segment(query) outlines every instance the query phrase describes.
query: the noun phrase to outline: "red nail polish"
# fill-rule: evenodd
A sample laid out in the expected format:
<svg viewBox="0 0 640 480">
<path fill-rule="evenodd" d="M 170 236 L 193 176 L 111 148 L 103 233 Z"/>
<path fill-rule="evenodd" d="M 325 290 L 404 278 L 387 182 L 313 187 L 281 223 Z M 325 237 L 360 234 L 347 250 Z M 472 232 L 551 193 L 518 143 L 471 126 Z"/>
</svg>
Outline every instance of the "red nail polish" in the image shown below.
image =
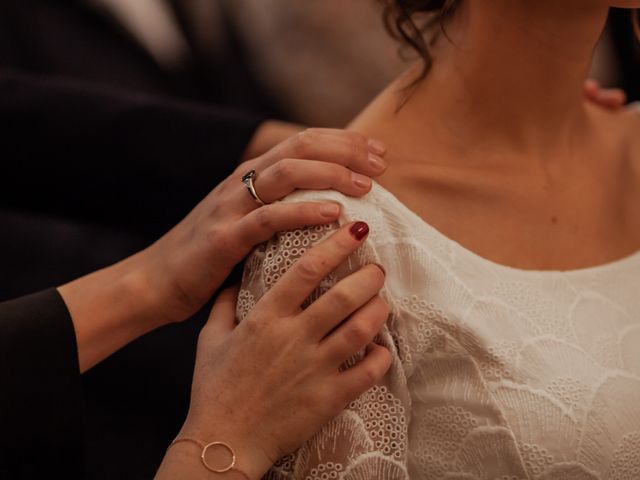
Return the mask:
<svg viewBox="0 0 640 480">
<path fill-rule="evenodd" d="M 366 223 L 362 222 L 357 222 L 351 227 L 350 232 L 356 240 L 361 241 L 369 232 L 369 227 Z"/>
</svg>

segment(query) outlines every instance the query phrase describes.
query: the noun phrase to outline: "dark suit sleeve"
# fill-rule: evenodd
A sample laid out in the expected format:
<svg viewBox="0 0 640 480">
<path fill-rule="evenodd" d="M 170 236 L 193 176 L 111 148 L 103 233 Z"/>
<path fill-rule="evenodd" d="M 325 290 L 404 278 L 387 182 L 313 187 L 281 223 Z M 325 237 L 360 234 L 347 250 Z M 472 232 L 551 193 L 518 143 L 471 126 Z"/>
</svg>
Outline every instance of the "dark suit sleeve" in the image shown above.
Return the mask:
<svg viewBox="0 0 640 480">
<path fill-rule="evenodd" d="M 52 289 L 0 304 L 0 462 L 0 478 L 34 478 L 44 473 L 64 473 L 64 478 L 80 478 L 83 474 L 83 415 L 81 385 L 75 334 L 69 312 L 56 289 Z"/>
<path fill-rule="evenodd" d="M 202 104 L 113 90 L 63 78 L 45 77 L 0 71 L 0 147 L 3 158 L 0 164 L 0 204 L 12 208 L 34 210 L 133 227 L 149 225 L 161 230 L 177 222 L 216 185 L 232 172 L 257 127 L 265 118 Z"/>
</svg>

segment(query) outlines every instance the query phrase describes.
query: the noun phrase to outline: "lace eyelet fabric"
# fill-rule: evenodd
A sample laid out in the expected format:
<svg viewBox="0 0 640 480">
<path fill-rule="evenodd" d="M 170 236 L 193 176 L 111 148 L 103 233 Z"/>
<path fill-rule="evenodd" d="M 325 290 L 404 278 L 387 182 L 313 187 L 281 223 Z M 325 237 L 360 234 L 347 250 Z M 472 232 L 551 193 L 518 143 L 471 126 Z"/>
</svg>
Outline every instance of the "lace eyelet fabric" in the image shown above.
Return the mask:
<svg viewBox="0 0 640 480">
<path fill-rule="evenodd" d="M 288 202 L 330 200 L 343 205 L 343 216 L 338 224 L 281 233 L 255 251 L 247 261 L 237 308 L 238 318 L 244 319 L 256 302 L 307 250 L 348 221 L 365 220 L 372 227 L 368 240 L 347 262 L 326 279 L 306 303 L 310 303 L 341 279 L 372 261 L 383 265 L 387 273 L 384 294 L 391 308 L 390 318 L 377 340 L 391 351 L 394 363 L 382 382 L 354 401 L 299 450 L 280 460 L 265 477 L 271 479 L 301 479 L 394 480 L 399 479 L 556 480 L 640 480 L 640 253 L 607 265 L 568 272 L 523 271 L 495 264 L 468 251 L 425 223 L 377 184 L 365 199 L 348 198 L 333 192 L 298 192 L 284 200 Z"/>
</svg>

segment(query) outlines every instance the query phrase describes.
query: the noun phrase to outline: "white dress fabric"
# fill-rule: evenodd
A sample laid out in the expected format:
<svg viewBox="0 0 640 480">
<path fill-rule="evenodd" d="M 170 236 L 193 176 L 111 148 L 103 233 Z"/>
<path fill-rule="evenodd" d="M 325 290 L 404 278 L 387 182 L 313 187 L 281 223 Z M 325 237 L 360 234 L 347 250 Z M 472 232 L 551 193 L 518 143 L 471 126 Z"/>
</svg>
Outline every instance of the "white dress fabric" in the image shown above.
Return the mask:
<svg viewBox="0 0 640 480">
<path fill-rule="evenodd" d="M 286 202 L 333 200 L 344 206 L 340 224 L 356 220 L 366 221 L 372 229 L 368 240 L 340 269 L 329 277 L 311 300 L 346 275 L 371 262 L 381 263 L 388 273 L 384 293 L 392 312 L 378 342 L 390 348 L 394 363 L 382 383 L 361 396 L 297 452 L 279 461 L 266 476 L 271 479 L 339 479 L 362 480 L 429 479 L 491 480 L 546 479 L 553 480 L 640 479 L 640 253 L 606 265 L 564 272 L 521 270 L 499 265 L 476 255 L 432 228 L 377 183 L 365 199 L 349 198 L 333 192 L 299 192 L 287 197 Z M 247 262 L 237 312 L 243 320 L 255 303 L 304 252 L 338 227 L 331 225 L 282 233 L 256 250 Z"/>
</svg>

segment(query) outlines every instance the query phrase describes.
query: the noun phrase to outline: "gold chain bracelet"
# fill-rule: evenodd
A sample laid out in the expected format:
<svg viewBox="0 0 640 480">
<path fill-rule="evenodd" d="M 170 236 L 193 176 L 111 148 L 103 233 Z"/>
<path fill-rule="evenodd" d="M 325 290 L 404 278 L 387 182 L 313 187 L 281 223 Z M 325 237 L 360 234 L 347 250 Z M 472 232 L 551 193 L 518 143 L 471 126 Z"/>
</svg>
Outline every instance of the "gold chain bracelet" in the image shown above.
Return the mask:
<svg viewBox="0 0 640 480">
<path fill-rule="evenodd" d="M 232 447 L 227 443 L 220 441 L 216 441 L 204 444 L 205 443 L 193 438 L 187 437 L 182 437 L 174 440 L 166 450 L 179 443 L 183 442 L 194 443 L 202 449 L 200 457 L 203 466 L 208 470 L 214 473 L 219 473 L 219 474 L 233 471 L 243 476 L 247 480 L 251 480 L 247 474 L 241 470 L 235 467 L 236 461 L 236 454 Z M 213 447 L 222 447 L 227 450 L 230 455 L 231 459 L 228 465 L 222 468 L 215 468 L 208 463 L 206 457 L 207 451 Z"/>
</svg>

